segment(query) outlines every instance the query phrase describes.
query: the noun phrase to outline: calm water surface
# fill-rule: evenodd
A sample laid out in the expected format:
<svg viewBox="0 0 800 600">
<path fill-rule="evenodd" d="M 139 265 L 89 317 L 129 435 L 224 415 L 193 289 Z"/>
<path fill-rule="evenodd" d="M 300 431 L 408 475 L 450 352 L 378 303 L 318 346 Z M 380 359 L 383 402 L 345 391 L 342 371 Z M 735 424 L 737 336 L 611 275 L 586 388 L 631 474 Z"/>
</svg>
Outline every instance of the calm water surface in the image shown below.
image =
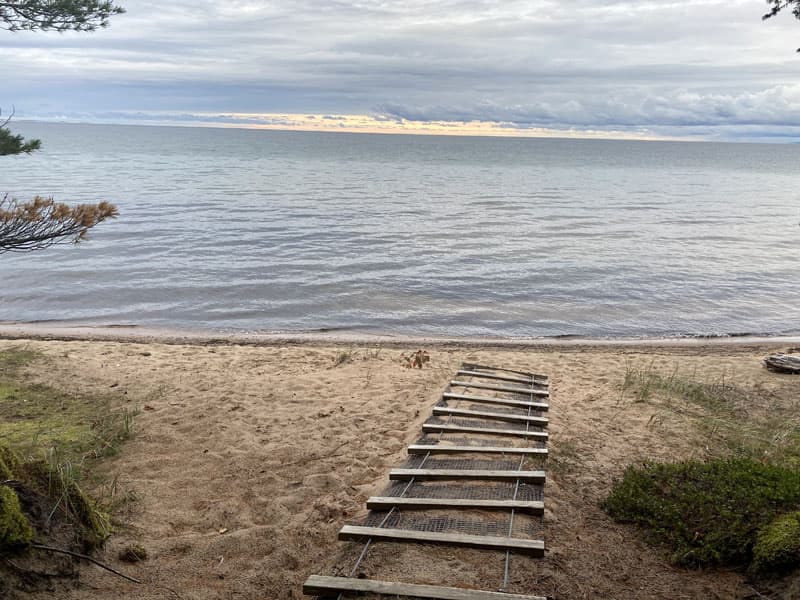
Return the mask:
<svg viewBox="0 0 800 600">
<path fill-rule="evenodd" d="M 39 194 L 70 202 L 114 201 L 122 216 L 95 228 L 88 243 L 25 254 L 0 254 L 0 320 L 123 323 L 235 332 L 337 328 L 411 334 L 531 336 L 561 335 L 618 336 L 800 332 L 800 146 L 736 144 L 393 136 L 157 127 L 15 123 L 15 131 L 43 139 L 44 150 L 29 157 L 1 157 L 0 189 L 22 199 Z"/>
</svg>

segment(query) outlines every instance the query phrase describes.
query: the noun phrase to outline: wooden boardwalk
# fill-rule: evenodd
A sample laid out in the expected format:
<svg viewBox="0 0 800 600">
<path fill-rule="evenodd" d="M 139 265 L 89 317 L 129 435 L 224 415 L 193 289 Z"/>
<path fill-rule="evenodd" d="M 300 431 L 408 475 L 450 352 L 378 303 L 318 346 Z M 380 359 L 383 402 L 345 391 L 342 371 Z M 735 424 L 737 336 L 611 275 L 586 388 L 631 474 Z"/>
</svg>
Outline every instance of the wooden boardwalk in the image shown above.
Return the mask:
<svg viewBox="0 0 800 600">
<path fill-rule="evenodd" d="M 303 587 L 304 594 L 341 599 L 364 593 L 403 598 L 426 598 L 436 600 L 545 600 L 539 596 L 505 593 L 508 582 L 508 562 L 513 552 L 542 558 L 545 551 L 544 540 L 514 534 L 515 515 L 542 518 L 544 502 L 541 492 L 546 478 L 545 470 L 525 468 L 526 461 L 546 459 L 547 418 L 541 415 L 549 409 L 549 382 L 546 376 L 473 364 L 463 364 L 422 427 L 422 436 L 418 442 L 409 446 L 407 464 L 389 471 L 390 486 L 383 495 L 369 498 L 367 508 L 371 511 L 364 524 L 343 526 L 338 539 L 364 542 L 364 548 L 349 577 L 309 576 Z M 378 542 L 449 545 L 498 550 L 505 553 L 505 573 L 502 591 L 488 591 L 358 578 L 354 577 L 371 544 Z M 507 533 L 499 536 L 496 515 L 508 515 Z M 466 520 L 460 517 L 466 511 L 483 516 L 484 523 Z M 453 517 L 441 517 L 443 512 Z"/>
</svg>

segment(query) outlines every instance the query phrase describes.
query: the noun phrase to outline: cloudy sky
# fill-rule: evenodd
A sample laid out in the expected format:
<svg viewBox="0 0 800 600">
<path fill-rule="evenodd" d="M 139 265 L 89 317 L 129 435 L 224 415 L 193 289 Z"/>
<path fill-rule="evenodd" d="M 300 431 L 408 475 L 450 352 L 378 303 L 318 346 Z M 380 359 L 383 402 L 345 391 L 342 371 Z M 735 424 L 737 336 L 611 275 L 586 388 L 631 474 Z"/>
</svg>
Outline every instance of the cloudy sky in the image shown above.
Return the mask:
<svg viewBox="0 0 800 600">
<path fill-rule="evenodd" d="M 3 82 L 0 102 L 5 114 L 13 103 L 19 116 L 30 118 L 117 121 L 142 120 L 347 129 L 392 128 L 456 131 L 466 127 L 505 133 L 556 131 L 741 140 L 800 141 L 800 23 L 789 12 L 762 23 L 767 6 L 763 0 L 575 0 L 566 3 L 547 0 L 291 0 L 237 1 L 179 0 L 160 2 L 121 0 L 128 13 L 113 18 L 109 29 L 92 33 L 29 33 L 0 31 L 0 62 Z"/>
</svg>

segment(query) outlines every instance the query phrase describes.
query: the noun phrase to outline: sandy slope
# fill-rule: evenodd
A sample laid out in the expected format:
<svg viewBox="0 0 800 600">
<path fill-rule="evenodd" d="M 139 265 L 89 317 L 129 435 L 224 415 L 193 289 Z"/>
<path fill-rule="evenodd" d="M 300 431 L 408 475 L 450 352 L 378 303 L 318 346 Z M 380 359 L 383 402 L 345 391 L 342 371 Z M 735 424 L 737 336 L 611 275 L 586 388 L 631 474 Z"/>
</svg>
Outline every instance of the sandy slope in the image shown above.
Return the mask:
<svg viewBox="0 0 800 600">
<path fill-rule="evenodd" d="M 100 600 L 105 598 L 266 599 L 299 598 L 306 575 L 348 571 L 360 546 L 336 541 L 336 533 L 343 523 L 364 515 L 364 500 L 386 486 L 388 469 L 401 463 L 447 381 L 463 360 L 544 373 L 551 376 L 551 467 L 546 492 L 545 538 L 549 549 L 546 559 L 512 558 L 510 591 L 564 598 L 737 598 L 749 590 L 736 574 L 723 572 L 687 572 L 668 567 L 660 554 L 637 540 L 630 530 L 612 523 L 597 506 L 625 465 L 647 458 L 672 459 L 702 452 L 702 440 L 676 416 L 651 422 L 654 407 L 622 397 L 620 387 L 627 364 L 650 365 L 670 373 L 675 367 L 715 381 L 722 375 L 747 385 L 757 381 L 777 389 L 796 383 L 767 372 L 759 364 L 768 348 L 754 345 L 503 349 L 474 346 L 429 348 L 433 361 L 421 371 L 401 367 L 403 349 L 305 344 L 281 346 L 193 345 L 104 341 L 38 341 L 0 340 L 0 349 L 25 344 L 56 359 L 52 368 L 34 375 L 47 383 L 80 390 L 111 389 L 123 404 L 140 407 L 135 438 L 105 468 L 139 497 L 101 557 L 146 582 L 138 587 L 91 567 L 83 568 L 81 587 L 36 597 Z M 376 545 L 362 567 L 365 575 L 496 589 L 502 581 L 502 557 L 495 553 L 425 547 Z M 133 540 L 148 548 L 151 559 L 133 567 L 116 560 L 120 548 Z M 337 355 L 354 349 L 353 361 L 334 366 Z"/>
</svg>

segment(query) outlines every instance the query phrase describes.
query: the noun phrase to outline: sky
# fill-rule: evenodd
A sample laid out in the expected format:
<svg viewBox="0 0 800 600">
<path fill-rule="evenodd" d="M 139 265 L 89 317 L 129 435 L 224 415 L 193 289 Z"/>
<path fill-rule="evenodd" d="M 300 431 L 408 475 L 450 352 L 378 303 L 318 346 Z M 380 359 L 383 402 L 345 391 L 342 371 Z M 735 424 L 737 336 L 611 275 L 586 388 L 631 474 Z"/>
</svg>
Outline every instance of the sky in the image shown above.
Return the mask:
<svg viewBox="0 0 800 600">
<path fill-rule="evenodd" d="M 246 1 L 176 0 L 159 2 L 122 0 L 127 13 L 113 17 L 109 28 L 92 33 L 0 32 L 0 71 L 3 80 L 0 104 L 5 115 L 14 107 L 18 118 L 107 122 L 133 122 L 328 130 L 503 135 L 539 135 L 702 139 L 732 141 L 800 141 L 800 22 L 787 11 L 762 23 L 768 5 L 763 0 L 575 0 L 566 3 L 547 0 L 300 0 Z"/>
</svg>

